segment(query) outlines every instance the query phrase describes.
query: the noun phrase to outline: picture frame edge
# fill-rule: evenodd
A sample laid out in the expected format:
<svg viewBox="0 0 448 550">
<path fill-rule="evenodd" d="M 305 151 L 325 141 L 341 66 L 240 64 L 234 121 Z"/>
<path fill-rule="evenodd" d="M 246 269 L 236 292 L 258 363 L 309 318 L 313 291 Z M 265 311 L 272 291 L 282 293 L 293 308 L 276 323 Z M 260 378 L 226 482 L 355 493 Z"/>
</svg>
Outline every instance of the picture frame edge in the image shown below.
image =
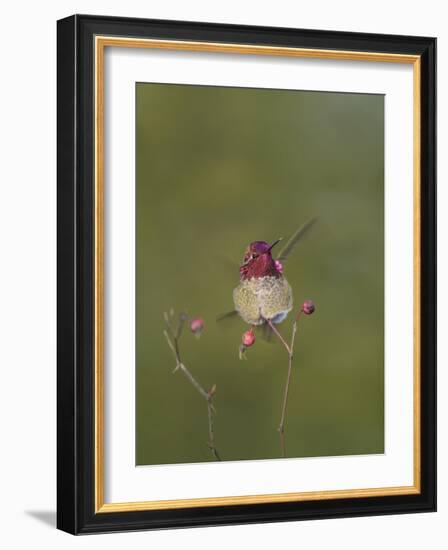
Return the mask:
<svg viewBox="0 0 448 550">
<path fill-rule="evenodd" d="M 240 506 L 189 509 L 190 515 L 185 518 L 185 510 L 118 512 L 106 514 L 95 513 L 94 499 L 95 485 L 93 422 L 95 405 L 92 401 L 94 394 L 92 317 L 94 297 L 92 292 L 94 257 L 93 235 L 95 211 L 93 201 L 93 52 L 88 46 L 102 25 L 119 27 L 124 24 L 161 29 L 168 35 L 176 34 L 176 29 L 206 35 L 229 32 L 237 36 L 249 32 L 265 41 L 271 32 L 271 42 L 278 36 L 284 40 L 302 36 L 307 30 L 172 21 L 132 19 L 82 15 L 74 15 L 57 21 L 57 149 L 57 254 L 57 394 L 57 528 L 72 534 L 248 523 L 253 523 L 436 511 L 436 246 L 436 38 L 352 33 L 310 30 L 306 37 L 317 36 L 320 41 L 327 35 L 338 41 L 381 42 L 391 48 L 402 40 L 402 46 L 407 53 L 412 46 L 422 60 L 421 87 L 422 106 L 421 147 L 422 215 L 421 230 L 422 277 L 421 284 L 421 336 L 422 340 L 421 373 L 422 490 L 418 495 L 358 498 L 356 502 L 345 499 L 312 503 L 251 504 Z"/>
</svg>

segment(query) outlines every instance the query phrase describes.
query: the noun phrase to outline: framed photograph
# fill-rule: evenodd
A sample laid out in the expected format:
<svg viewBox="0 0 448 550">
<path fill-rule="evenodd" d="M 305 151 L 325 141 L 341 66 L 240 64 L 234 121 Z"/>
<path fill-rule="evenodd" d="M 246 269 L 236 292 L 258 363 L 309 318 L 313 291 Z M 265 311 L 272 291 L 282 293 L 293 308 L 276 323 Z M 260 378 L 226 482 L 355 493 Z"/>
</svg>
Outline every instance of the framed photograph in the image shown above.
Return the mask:
<svg viewBox="0 0 448 550">
<path fill-rule="evenodd" d="M 75 15 L 58 23 L 58 527 L 72 534 L 432 511 L 436 508 L 435 340 L 436 334 L 435 135 L 435 38 L 428 38 Z"/>
</svg>

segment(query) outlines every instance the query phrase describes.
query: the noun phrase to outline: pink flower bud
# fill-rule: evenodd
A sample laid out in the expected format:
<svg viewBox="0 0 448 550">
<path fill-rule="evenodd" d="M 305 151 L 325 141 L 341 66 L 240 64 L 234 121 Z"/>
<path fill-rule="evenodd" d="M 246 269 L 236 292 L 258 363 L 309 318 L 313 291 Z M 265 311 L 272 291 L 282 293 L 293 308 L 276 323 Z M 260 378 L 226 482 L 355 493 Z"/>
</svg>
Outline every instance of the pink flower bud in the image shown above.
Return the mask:
<svg viewBox="0 0 448 550">
<path fill-rule="evenodd" d="M 254 333 L 252 329 L 250 329 L 243 334 L 242 341 L 243 346 L 247 348 L 253 345 L 255 341 L 255 337 Z"/>
<path fill-rule="evenodd" d="M 312 300 L 306 300 L 303 304 L 301 310 L 304 314 L 309 315 L 311 315 L 315 310 L 315 306 Z"/>
<path fill-rule="evenodd" d="M 278 260 L 275 260 L 275 267 L 278 272 L 282 274 L 283 272 L 283 267 L 282 263 Z"/>
<path fill-rule="evenodd" d="M 190 325 L 190 329 L 193 333 L 194 334 L 199 337 L 202 332 L 204 328 L 204 322 L 202 318 L 195 318 L 191 320 Z"/>
</svg>

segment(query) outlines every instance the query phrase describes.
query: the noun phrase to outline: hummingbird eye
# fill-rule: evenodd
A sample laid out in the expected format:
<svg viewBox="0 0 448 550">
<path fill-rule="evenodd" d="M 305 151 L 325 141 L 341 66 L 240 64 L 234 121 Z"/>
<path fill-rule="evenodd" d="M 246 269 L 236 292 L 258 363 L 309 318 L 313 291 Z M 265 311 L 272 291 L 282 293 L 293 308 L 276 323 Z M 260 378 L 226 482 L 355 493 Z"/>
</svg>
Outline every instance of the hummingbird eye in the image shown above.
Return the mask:
<svg viewBox="0 0 448 550">
<path fill-rule="evenodd" d="M 258 254 L 254 253 L 251 255 L 251 259 L 256 259 L 258 256 Z"/>
</svg>

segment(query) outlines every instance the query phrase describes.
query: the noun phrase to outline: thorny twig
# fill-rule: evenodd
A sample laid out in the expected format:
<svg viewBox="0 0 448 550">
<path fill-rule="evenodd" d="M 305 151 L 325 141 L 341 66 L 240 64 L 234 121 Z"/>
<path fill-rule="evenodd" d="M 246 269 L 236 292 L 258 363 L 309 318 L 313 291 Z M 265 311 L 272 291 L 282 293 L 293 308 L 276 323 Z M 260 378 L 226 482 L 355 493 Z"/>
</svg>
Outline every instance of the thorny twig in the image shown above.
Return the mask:
<svg viewBox="0 0 448 550">
<path fill-rule="evenodd" d="M 176 366 L 173 373 L 180 369 L 182 372 L 203 398 L 206 400 L 208 413 L 208 433 L 209 437 L 208 446 L 216 460 L 221 461 L 221 458 L 215 445 L 214 434 L 214 415 L 216 411 L 213 404 L 213 400 L 216 390 L 216 384 L 207 392 L 194 377 L 190 371 L 181 360 L 179 348 L 179 341 L 182 334 L 183 327 L 188 318 L 186 314 L 180 313 L 176 328 L 173 328 L 171 320 L 174 312 L 170 312 L 170 315 L 164 312 L 164 317 L 167 329 L 163 331 L 168 344 L 173 353 L 176 362 Z"/>
</svg>

